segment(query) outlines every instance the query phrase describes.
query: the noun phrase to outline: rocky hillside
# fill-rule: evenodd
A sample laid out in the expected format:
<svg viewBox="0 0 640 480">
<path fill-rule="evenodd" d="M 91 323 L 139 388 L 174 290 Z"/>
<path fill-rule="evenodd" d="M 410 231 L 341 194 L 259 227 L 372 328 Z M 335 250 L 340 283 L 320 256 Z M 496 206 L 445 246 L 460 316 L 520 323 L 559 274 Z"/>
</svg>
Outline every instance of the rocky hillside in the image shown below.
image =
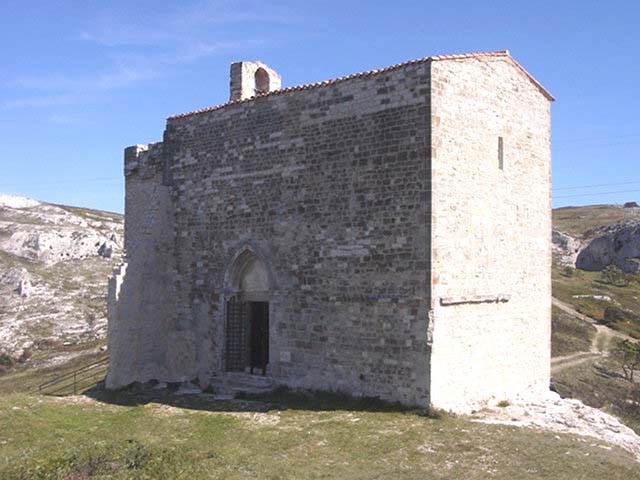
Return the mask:
<svg viewBox="0 0 640 480">
<path fill-rule="evenodd" d="M 6 369 L 16 363 L 39 362 L 48 364 L 67 361 L 64 347 L 103 339 L 106 334 L 106 301 L 107 279 L 114 265 L 120 262 L 123 233 L 123 217 L 118 214 L 50 204 L 19 197 L 0 195 L 0 369 Z"/>
<path fill-rule="evenodd" d="M 554 302 L 552 332 L 552 384 L 562 395 L 579 399 L 588 405 L 613 413 L 640 434 L 640 381 L 630 382 L 624 378 L 618 344 L 624 340 L 634 342 L 640 340 L 640 217 L 640 208 L 633 203 L 626 206 L 602 205 L 564 208 L 553 210 L 554 230 L 553 234 L 554 264 L 552 272 Z"/>
<path fill-rule="evenodd" d="M 570 207 L 555 209 L 553 215 L 553 244 L 556 261 L 566 266 L 573 266 L 586 271 L 600 271 L 612 264 L 627 273 L 640 273 L 640 209 L 634 201 L 624 206 L 614 205 L 599 205 L 579 207 Z"/>
</svg>

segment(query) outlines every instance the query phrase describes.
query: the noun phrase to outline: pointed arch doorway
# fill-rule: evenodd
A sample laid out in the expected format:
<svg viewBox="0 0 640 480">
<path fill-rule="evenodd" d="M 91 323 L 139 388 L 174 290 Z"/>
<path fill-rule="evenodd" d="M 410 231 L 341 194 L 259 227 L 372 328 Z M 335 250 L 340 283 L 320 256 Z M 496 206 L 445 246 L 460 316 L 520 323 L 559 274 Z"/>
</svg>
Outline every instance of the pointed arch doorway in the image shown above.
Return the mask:
<svg viewBox="0 0 640 480">
<path fill-rule="evenodd" d="M 226 303 L 225 342 L 225 370 L 252 373 L 259 373 L 266 375 L 269 358 L 269 279 L 268 272 L 264 263 L 251 249 L 246 248 L 234 261 L 228 273 L 228 285 L 231 291 Z"/>
</svg>

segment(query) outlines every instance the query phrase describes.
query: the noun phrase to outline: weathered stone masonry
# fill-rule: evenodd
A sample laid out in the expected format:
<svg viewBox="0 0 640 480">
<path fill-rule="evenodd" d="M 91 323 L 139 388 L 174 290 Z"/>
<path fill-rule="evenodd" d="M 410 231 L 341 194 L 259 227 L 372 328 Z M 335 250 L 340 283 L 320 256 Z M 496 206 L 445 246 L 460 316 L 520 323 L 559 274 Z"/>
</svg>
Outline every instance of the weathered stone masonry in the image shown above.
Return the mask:
<svg viewBox="0 0 640 480">
<path fill-rule="evenodd" d="M 203 384 L 228 370 L 235 339 L 230 319 L 246 305 L 268 305 L 268 348 L 267 377 L 292 386 L 335 389 L 416 404 L 463 410 L 493 399 L 503 399 L 531 385 L 548 386 L 550 229 L 549 180 L 549 95 L 504 52 L 424 59 L 315 85 L 279 90 L 279 76 L 265 94 L 257 90 L 258 97 L 169 118 L 162 143 L 125 150 L 127 276 L 112 280 L 109 329 L 110 367 L 107 383 L 110 388 L 146 380 L 181 381 L 198 377 Z M 245 98 L 251 85 L 245 72 L 274 72 L 262 64 L 232 65 L 232 98 Z M 497 168 L 497 137 L 504 138 L 504 166 Z M 503 347 L 520 341 L 522 346 L 505 356 Z M 249 365 L 249 352 L 233 361 Z"/>
</svg>

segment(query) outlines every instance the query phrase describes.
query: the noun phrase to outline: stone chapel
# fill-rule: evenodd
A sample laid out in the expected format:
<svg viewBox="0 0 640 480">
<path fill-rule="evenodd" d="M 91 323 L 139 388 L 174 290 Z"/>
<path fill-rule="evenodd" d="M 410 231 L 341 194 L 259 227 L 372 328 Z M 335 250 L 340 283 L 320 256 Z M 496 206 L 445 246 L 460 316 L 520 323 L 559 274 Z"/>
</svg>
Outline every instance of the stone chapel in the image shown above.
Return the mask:
<svg viewBox="0 0 640 480">
<path fill-rule="evenodd" d="M 260 378 L 274 385 L 341 391 L 415 405 L 465 411 L 508 398 L 530 388 L 548 389 L 550 373 L 551 249 L 550 156 L 550 93 L 505 51 L 433 56 L 307 85 L 283 88 L 278 73 L 259 61 L 231 64 L 230 99 L 225 104 L 168 117 L 162 142 L 127 147 L 125 153 L 125 263 L 115 271 L 109 285 L 109 366 L 106 388 L 118 388 L 137 381 L 223 383 L 228 378 Z"/>
</svg>

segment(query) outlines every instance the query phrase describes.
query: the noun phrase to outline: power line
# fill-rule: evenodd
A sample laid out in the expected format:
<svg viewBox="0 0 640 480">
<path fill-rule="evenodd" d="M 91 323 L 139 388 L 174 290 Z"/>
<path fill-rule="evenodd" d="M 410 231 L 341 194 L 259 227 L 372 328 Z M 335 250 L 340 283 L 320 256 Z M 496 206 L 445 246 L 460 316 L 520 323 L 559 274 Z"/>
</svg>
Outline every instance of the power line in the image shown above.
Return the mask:
<svg viewBox="0 0 640 480">
<path fill-rule="evenodd" d="M 576 143 L 591 141 L 597 141 L 606 140 L 606 141 L 623 138 L 629 138 L 640 137 L 640 134 L 631 134 L 614 136 L 604 137 L 588 137 L 568 139 L 553 140 L 552 142 L 553 144 Z"/>
<path fill-rule="evenodd" d="M 622 182 L 614 183 L 598 184 L 586 185 L 567 187 L 556 188 L 553 190 L 572 190 L 586 188 L 595 188 L 609 186 L 629 185 L 634 184 L 640 184 L 640 180 L 636 181 Z"/>
<path fill-rule="evenodd" d="M 640 192 L 640 190 L 624 190 L 622 191 L 617 191 L 601 192 L 581 194 L 576 194 L 556 196 L 553 196 L 554 199 L 561 198 L 578 197 L 593 196 L 613 194 L 628 193 Z"/>
</svg>

